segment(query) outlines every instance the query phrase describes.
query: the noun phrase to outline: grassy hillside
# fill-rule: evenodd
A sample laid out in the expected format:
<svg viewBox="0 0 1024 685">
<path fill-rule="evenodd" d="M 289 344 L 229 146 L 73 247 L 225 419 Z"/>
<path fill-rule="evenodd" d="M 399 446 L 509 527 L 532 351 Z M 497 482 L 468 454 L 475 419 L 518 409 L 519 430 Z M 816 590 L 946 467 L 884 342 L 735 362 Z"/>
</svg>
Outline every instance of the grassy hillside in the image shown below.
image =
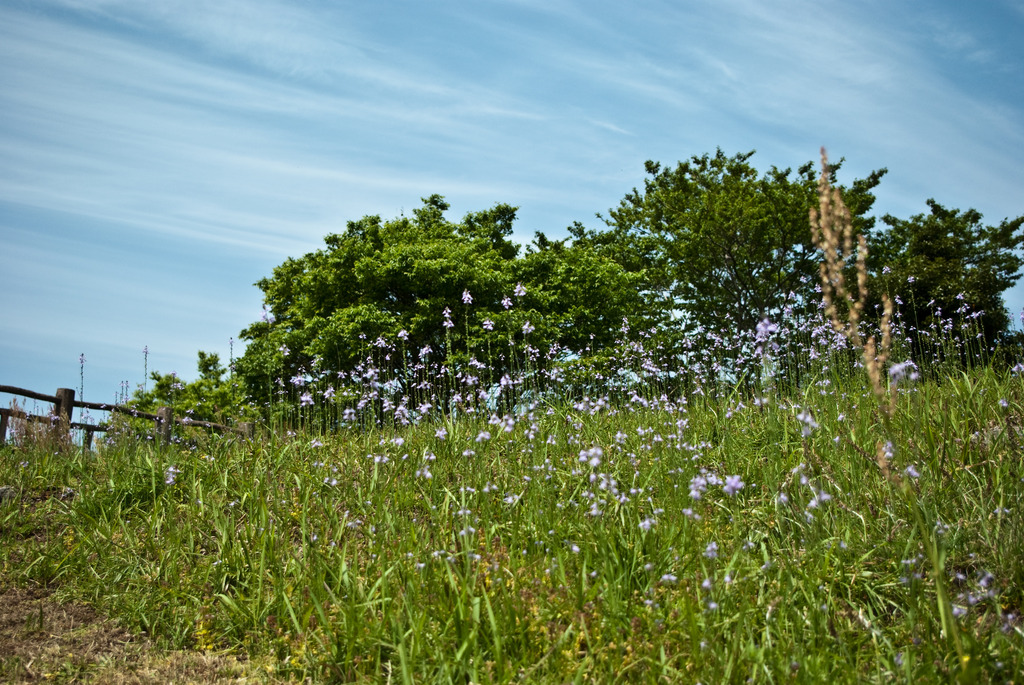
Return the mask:
<svg viewBox="0 0 1024 685">
<path fill-rule="evenodd" d="M 710 363 L 686 393 L 663 395 L 665 377 L 639 369 L 576 400 L 518 390 L 514 402 L 477 401 L 405 414 L 380 414 L 389 404 L 352 401 L 363 417 L 329 432 L 308 413 L 247 443 L 208 436 L 163 447 L 125 433 L 90 454 L 25 440 L 0 451 L 0 484 L 12 485 L 19 496 L 0 507 L 0 567 L 4 584 L 56 586 L 170 647 L 248 655 L 266 665 L 266 678 L 351 682 L 927 682 L 961 678 L 1013 683 L 1024 670 L 1024 635 L 1019 617 L 1024 599 L 1024 520 L 1022 512 L 1024 385 L 1019 374 L 992 364 L 943 363 L 921 370 L 896 366 L 878 395 L 858 357 L 824 334 L 757 360 L 761 380 L 738 382 Z"/>
</svg>

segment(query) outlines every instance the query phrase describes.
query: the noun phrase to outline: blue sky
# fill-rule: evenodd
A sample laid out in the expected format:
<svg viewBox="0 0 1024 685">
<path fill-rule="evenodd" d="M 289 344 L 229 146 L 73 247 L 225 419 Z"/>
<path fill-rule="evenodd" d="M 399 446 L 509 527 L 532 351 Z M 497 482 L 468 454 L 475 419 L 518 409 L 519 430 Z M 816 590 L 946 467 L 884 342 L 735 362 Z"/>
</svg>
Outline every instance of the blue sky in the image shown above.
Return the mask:
<svg viewBox="0 0 1024 685">
<path fill-rule="evenodd" d="M 229 355 L 229 340 L 261 315 L 261 293 L 252 285 L 284 260 L 320 248 L 323 236 L 368 213 L 391 217 L 420 205 L 420 198 L 438 192 L 452 203 L 451 218 L 504 201 L 520 207 L 516 236 L 525 242 L 539 229 L 556 238 L 575 220 L 596 228 L 595 218 L 642 182 L 645 159 L 668 164 L 721 147 L 728 155 L 755 149 L 758 168 L 797 166 L 816 157 L 820 145 L 847 159 L 840 179 L 847 182 L 882 166 L 890 170 L 878 191 L 877 212 L 905 217 L 925 211 L 929 196 L 951 207 L 975 207 L 992 223 L 1024 213 L 1024 48 L 1024 2 L 1017 0 L 940 1 L 712 0 L 674 2 L 583 0 L 375 2 L 252 0 L 2 0 L 0 9 L 0 383 L 42 391 L 79 386 L 83 352 L 85 399 L 107 401 L 144 380 L 143 347 L 149 348 L 148 368 L 194 378 L 197 349 Z M 1007 298 L 1014 312 L 1024 307 L 1024 287 Z"/>
</svg>

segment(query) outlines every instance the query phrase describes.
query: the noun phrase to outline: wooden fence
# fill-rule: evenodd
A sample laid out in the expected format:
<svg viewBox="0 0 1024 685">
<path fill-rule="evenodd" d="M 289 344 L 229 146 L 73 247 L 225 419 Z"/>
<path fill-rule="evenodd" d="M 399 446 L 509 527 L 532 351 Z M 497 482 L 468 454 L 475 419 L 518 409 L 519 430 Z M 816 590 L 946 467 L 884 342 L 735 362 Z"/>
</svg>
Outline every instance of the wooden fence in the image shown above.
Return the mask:
<svg viewBox="0 0 1024 685">
<path fill-rule="evenodd" d="M 108 425 L 77 423 L 72 421 L 74 408 L 89 409 L 123 414 L 131 417 L 153 421 L 155 425 L 155 436 L 162 440 L 165 444 L 170 442 L 173 424 L 237 433 L 245 437 L 251 437 L 253 430 L 252 423 L 240 423 L 236 428 L 216 423 L 196 420 L 187 417 L 175 418 L 171 407 L 162 407 L 154 414 L 139 411 L 133 408 L 120 405 L 80 401 L 75 399 L 75 389 L 59 388 L 53 396 L 12 386 L 0 385 L 0 393 L 12 394 L 53 404 L 53 412 L 48 416 L 34 415 L 8 408 L 0 408 L 0 445 L 5 444 L 9 418 L 48 423 L 56 428 L 63 427 L 82 430 L 85 434 L 83 444 L 86 450 L 90 449 L 94 433 L 108 430 Z"/>
</svg>

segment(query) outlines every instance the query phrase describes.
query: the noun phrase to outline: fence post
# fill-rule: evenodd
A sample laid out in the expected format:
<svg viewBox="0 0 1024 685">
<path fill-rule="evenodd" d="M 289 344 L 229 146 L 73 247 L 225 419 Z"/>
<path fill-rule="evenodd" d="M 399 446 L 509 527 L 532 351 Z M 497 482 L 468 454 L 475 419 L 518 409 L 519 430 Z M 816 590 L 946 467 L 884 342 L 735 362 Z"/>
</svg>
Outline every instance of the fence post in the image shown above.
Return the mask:
<svg viewBox="0 0 1024 685">
<path fill-rule="evenodd" d="M 51 429 L 59 442 L 67 438 L 70 442 L 70 426 L 74 408 L 75 390 L 67 388 L 58 388 L 55 394 L 54 414 L 57 420 L 53 424 Z"/>
<path fill-rule="evenodd" d="M 3 446 L 6 442 L 6 436 L 8 425 L 8 418 L 9 414 L 5 411 L 0 411 L 0 446 Z"/>
<path fill-rule="evenodd" d="M 57 400 L 54 409 L 54 414 L 63 422 L 67 424 L 71 424 L 74 406 L 75 390 L 67 388 L 58 388 L 55 394 Z"/>
<path fill-rule="evenodd" d="M 171 431 L 173 423 L 173 412 L 171 407 L 160 407 L 157 411 L 157 417 L 156 426 L 157 436 L 163 444 L 169 444 L 171 439 Z"/>
</svg>

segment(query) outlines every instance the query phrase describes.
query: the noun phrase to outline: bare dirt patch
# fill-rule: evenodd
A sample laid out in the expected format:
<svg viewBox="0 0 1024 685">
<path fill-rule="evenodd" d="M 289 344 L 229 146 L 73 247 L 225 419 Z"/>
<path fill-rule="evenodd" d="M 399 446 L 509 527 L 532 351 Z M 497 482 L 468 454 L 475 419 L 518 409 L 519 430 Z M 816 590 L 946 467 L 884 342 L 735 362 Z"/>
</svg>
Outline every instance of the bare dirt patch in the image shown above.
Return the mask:
<svg viewBox="0 0 1024 685">
<path fill-rule="evenodd" d="M 232 656 L 201 652 L 159 650 L 149 639 L 130 633 L 84 604 L 55 602 L 50 591 L 36 588 L 9 588 L 0 593 L 0 682 L 27 683 L 43 681 L 127 684 L 142 683 L 243 683 L 266 682 L 266 674 L 255 671 L 251 665 Z"/>
</svg>

